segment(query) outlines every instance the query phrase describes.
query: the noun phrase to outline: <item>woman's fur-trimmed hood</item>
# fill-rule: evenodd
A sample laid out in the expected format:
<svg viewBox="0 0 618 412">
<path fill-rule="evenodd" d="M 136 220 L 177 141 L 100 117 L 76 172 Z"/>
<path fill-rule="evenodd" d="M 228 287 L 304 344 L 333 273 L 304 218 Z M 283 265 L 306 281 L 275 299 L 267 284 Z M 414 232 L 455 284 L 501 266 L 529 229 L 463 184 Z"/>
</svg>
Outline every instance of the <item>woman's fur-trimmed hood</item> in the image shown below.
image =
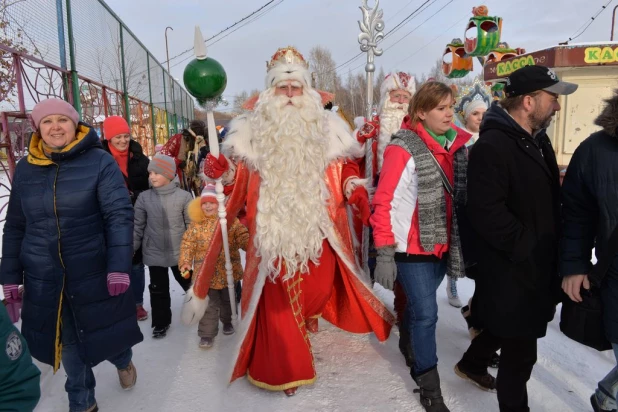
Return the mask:
<svg viewBox="0 0 618 412">
<path fill-rule="evenodd" d="M 595 119 L 594 124 L 599 126 L 603 128 L 604 132 L 612 136 L 618 137 L 618 88 L 614 92 L 613 96 L 605 100 L 606 104 L 599 116 Z"/>
</svg>

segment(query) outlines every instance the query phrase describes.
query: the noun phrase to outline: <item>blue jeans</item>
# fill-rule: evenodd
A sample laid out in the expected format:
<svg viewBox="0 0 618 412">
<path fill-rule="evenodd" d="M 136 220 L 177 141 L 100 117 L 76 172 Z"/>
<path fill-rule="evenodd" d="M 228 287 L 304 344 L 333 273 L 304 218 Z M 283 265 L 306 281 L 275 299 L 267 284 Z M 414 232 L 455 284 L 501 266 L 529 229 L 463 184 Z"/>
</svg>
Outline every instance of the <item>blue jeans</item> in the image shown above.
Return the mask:
<svg viewBox="0 0 618 412">
<path fill-rule="evenodd" d="M 607 410 L 615 410 L 617 407 L 616 399 L 618 391 L 618 364 L 598 383 L 598 388 L 595 392 L 598 401 L 601 408 Z M 615 356 L 618 362 L 618 344 L 612 344 Z"/>
<path fill-rule="evenodd" d="M 94 375 L 91 367 L 83 361 L 79 353 L 79 344 L 72 312 L 65 302 L 62 312 L 62 362 L 67 378 L 65 385 L 65 389 L 68 395 L 69 401 L 70 412 L 79 412 L 86 411 L 96 403 L 94 390 L 96 383 Z M 118 369 L 123 369 L 127 368 L 132 358 L 132 350 L 129 348 L 123 352 L 108 359 Z"/>
<path fill-rule="evenodd" d="M 143 297 L 145 286 L 145 267 L 143 263 L 133 264 L 132 267 L 130 277 L 131 289 L 132 289 L 136 305 L 143 305 Z"/>
<path fill-rule="evenodd" d="M 446 258 L 438 262 L 419 262 L 411 263 L 397 262 L 398 272 L 397 278 L 405 292 L 407 300 L 405 312 L 405 322 L 407 322 L 411 343 L 415 356 L 415 360 L 412 370 L 412 376 L 419 376 L 435 367 L 438 361 L 436 346 L 436 325 L 438 317 L 438 307 L 436 297 L 436 292 L 446 273 Z"/>
</svg>

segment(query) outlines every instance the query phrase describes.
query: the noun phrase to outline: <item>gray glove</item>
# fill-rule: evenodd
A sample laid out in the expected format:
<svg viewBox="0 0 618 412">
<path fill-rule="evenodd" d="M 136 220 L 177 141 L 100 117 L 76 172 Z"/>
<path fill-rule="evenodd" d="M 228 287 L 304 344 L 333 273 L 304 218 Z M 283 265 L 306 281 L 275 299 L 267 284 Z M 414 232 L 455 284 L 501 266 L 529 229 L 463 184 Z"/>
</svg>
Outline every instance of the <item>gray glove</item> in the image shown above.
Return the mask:
<svg viewBox="0 0 618 412">
<path fill-rule="evenodd" d="M 395 248 L 394 246 L 387 246 L 377 250 L 378 255 L 376 258 L 376 266 L 374 272 L 375 281 L 382 285 L 385 289 L 393 290 L 395 280 L 397 273 L 397 267 L 394 260 Z"/>
</svg>

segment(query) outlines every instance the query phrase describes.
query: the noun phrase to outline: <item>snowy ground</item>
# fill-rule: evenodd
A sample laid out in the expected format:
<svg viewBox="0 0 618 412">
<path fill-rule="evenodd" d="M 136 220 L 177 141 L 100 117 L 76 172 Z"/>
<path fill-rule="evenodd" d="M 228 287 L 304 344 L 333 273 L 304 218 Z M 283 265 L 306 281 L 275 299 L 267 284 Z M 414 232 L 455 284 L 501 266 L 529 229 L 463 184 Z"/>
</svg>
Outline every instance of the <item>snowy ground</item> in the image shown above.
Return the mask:
<svg viewBox="0 0 618 412">
<path fill-rule="evenodd" d="M 379 343 L 372 335 L 354 335 L 341 331 L 320 319 L 320 333 L 311 336 L 319 379 L 312 387 L 301 387 L 294 398 L 287 398 L 280 392 L 274 393 L 258 389 L 242 379 L 229 386 L 225 380 L 231 361 L 222 351 L 234 341 L 235 336 L 218 336 L 214 348 L 205 351 L 198 348 L 196 330 L 183 325 L 178 321 L 184 295 L 179 286 L 172 284 L 173 325 L 166 339 L 156 341 L 151 338 L 150 320 L 139 324 L 146 339 L 134 348 L 134 360 L 138 373 L 138 385 L 130 392 L 121 391 L 114 367 L 107 362 L 94 369 L 97 382 L 96 397 L 101 411 L 182 411 L 250 411 L 263 412 L 326 411 L 330 412 L 363 411 L 422 411 L 417 395 L 412 392 L 415 387 L 398 349 L 398 332 L 395 328 L 386 343 Z M 531 411 L 590 411 L 589 398 L 598 381 L 616 364 L 611 352 L 600 353 L 571 341 L 560 332 L 557 317 L 549 326 L 547 337 L 538 342 L 538 362 L 528 383 Z M 457 377 L 451 370 L 469 345 L 469 337 L 460 311 L 448 305 L 444 283 L 438 291 L 440 312 L 437 332 L 439 367 L 446 402 L 452 412 L 498 411 L 496 395 L 484 392 Z M 65 376 L 62 368 L 54 376 L 49 366 L 39 365 L 42 371 L 41 383 L 42 397 L 36 412 L 68 411 L 68 402 L 64 387 Z M 460 296 L 464 302 L 472 295 L 474 284 L 470 279 L 458 281 Z M 393 294 L 376 285 L 376 293 L 392 308 Z M 150 310 L 148 293 L 145 293 L 145 307 Z M 0 171 L 0 182 L 7 182 L 6 175 Z M 0 188 L 0 195 L 7 191 Z M 0 199 L 0 205 L 8 199 Z"/>
<path fill-rule="evenodd" d="M 114 367 L 107 362 L 94 369 L 97 382 L 96 397 L 101 411 L 269 411 L 422 411 L 417 395 L 412 392 L 415 387 L 398 349 L 398 333 L 395 328 L 387 342 L 381 344 L 372 335 L 354 335 L 341 331 L 320 319 L 320 332 L 312 337 L 318 380 L 313 386 L 301 387 L 295 397 L 288 398 L 281 392 L 270 392 L 256 388 L 243 379 L 229 386 L 225 381 L 225 371 L 230 362 L 222 353 L 223 347 L 231 344 L 236 336 L 218 336 L 214 348 L 202 351 L 197 345 L 196 329 L 182 325 L 178 320 L 183 298 L 180 287 L 174 283 L 172 287 L 173 325 L 166 339 L 154 341 L 151 337 L 150 321 L 139 323 L 146 339 L 134 348 L 134 360 L 138 373 L 137 386 L 130 392 L 121 391 Z M 547 337 L 540 340 L 538 362 L 528 383 L 531 411 L 590 411 L 589 397 L 596 384 L 616 363 L 610 352 L 600 353 L 571 341 L 560 333 L 557 319 L 550 324 Z M 452 369 L 469 344 L 469 336 L 459 310 L 448 305 L 444 282 L 439 291 L 439 320 L 437 332 L 439 368 L 447 405 L 453 412 L 498 411 L 496 395 L 484 392 L 457 377 Z M 68 411 L 68 402 L 64 388 L 64 374 L 62 369 L 54 376 L 48 366 L 42 366 L 42 397 L 36 412 Z M 466 301 L 472 294 L 474 283 L 465 279 L 458 282 L 461 298 Z M 376 286 L 376 291 L 392 308 L 392 293 Z M 146 308 L 150 309 L 146 292 Z"/>
</svg>

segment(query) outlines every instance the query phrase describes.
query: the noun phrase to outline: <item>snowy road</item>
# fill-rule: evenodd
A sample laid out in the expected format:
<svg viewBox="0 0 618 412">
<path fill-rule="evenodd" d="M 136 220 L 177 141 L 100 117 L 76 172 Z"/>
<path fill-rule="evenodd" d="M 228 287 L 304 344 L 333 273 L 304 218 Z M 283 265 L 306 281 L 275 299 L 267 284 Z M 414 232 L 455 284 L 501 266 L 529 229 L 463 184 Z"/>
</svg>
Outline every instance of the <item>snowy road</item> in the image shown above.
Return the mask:
<svg viewBox="0 0 618 412">
<path fill-rule="evenodd" d="M 221 350 L 236 337 L 219 335 L 212 350 L 200 350 L 197 345 L 196 329 L 183 326 L 178 319 L 183 299 L 180 287 L 173 284 L 173 325 L 166 339 L 156 341 L 151 338 L 149 321 L 139 323 L 146 339 L 134 348 L 134 360 L 138 373 L 137 385 L 132 391 L 123 392 L 117 382 L 117 375 L 112 365 L 107 362 L 94 368 L 97 381 L 96 397 L 101 411 L 159 411 L 163 412 L 232 411 L 260 411 L 269 412 L 286 411 L 403 411 L 422 411 L 417 395 L 412 393 L 415 387 L 397 347 L 398 333 L 396 328 L 387 342 L 381 345 L 373 336 L 348 334 L 320 319 L 320 333 L 312 336 L 318 380 L 313 386 L 300 388 L 295 397 L 287 398 L 282 392 L 271 393 L 252 386 L 244 379 L 228 386 L 224 380 L 230 361 Z M 548 336 L 539 342 L 539 359 L 528 387 L 531 411 L 590 411 L 589 397 L 598 380 L 604 376 L 615 363 L 611 352 L 599 353 L 569 340 L 559 332 L 557 318 L 549 326 Z M 469 344 L 469 337 L 459 310 L 449 306 L 443 284 L 439 290 L 438 355 L 440 359 L 439 368 L 447 404 L 453 412 L 498 411 L 496 395 L 484 392 L 457 377 L 451 370 Z M 64 375 L 62 368 L 54 377 L 48 367 L 42 367 L 42 398 L 36 412 L 68 411 L 68 402 L 64 388 Z M 474 283 L 468 279 L 458 282 L 462 301 L 471 295 Z M 392 294 L 376 285 L 376 292 L 392 304 Z"/>
</svg>

